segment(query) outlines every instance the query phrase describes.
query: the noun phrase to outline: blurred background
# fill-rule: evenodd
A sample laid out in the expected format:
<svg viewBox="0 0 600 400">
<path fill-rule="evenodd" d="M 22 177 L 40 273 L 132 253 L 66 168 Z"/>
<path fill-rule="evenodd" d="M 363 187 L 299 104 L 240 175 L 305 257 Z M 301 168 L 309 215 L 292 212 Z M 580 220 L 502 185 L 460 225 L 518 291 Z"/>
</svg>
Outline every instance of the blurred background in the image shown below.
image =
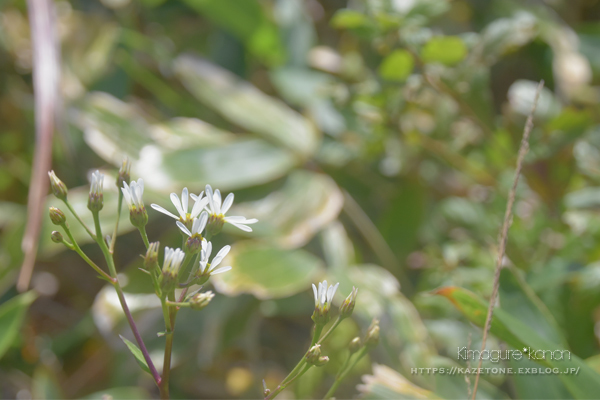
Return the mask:
<svg viewBox="0 0 600 400">
<path fill-rule="evenodd" d="M 87 219 L 88 176 L 96 168 L 105 173 L 105 205 L 101 215 L 104 231 L 111 232 L 116 213 L 116 173 L 125 155 L 133 161 L 132 179 L 144 178 L 149 240 L 176 247 L 181 239 L 173 220 L 147 207 L 154 202 L 171 209 L 168 193 L 187 187 L 197 194 L 207 183 L 237 197 L 231 214 L 260 219 L 251 234 L 227 228 L 214 245 L 234 244 L 226 263 L 234 269 L 211 280 L 217 295 L 205 311 L 182 310 L 177 321 L 171 391 L 174 398 L 260 398 L 263 377 L 272 388 L 293 368 L 309 341 L 313 300 L 310 284 L 322 279 L 341 282 L 336 304 L 357 285 L 359 292 L 354 318 L 345 321 L 325 345 L 332 362 L 305 375 L 280 398 L 323 397 L 345 357 L 348 341 L 365 330 L 374 316 L 381 320 L 381 344 L 356 367 L 337 393 L 338 397 L 397 398 L 414 385 L 448 398 L 465 398 L 468 386 L 463 376 L 411 375 L 410 367 L 457 366 L 456 349 L 461 346 L 481 347 L 481 333 L 448 300 L 431 292 L 442 286 L 458 286 L 490 298 L 498 238 L 525 120 L 531 109 L 538 80 L 544 80 L 516 204 L 501 281 L 499 307 L 593 365 L 599 365 L 600 311 L 600 6 L 599 0 L 493 1 L 475 0 L 77 0 L 52 2 L 61 79 L 46 103 L 55 117 L 53 142 L 38 151 L 52 153 L 51 167 L 68 186 L 70 199 Z M 24 257 L 21 247 L 26 221 L 35 144 L 32 41 L 26 1 L 4 0 L 0 6 L 0 394 L 1 398 L 98 398 L 106 392 L 117 398 L 147 398 L 157 396 L 151 377 L 140 370 L 118 335 L 132 338 L 115 295 L 77 255 L 50 241 L 51 225 L 45 210 L 31 285 L 39 296 L 19 296 L 15 286 Z M 149 278 L 139 271 L 143 244 L 123 213 L 115 257 L 143 337 L 159 365 L 165 340 L 155 335 L 165 327 Z M 484 376 L 478 392 L 482 398 L 570 398 L 559 379 L 541 376 Z M 80 230 L 74 230 L 84 251 L 103 267 L 101 251 Z M 488 341 L 490 348 L 502 348 L 493 335 Z M 49 197 L 44 209 L 60 202 Z"/>
</svg>

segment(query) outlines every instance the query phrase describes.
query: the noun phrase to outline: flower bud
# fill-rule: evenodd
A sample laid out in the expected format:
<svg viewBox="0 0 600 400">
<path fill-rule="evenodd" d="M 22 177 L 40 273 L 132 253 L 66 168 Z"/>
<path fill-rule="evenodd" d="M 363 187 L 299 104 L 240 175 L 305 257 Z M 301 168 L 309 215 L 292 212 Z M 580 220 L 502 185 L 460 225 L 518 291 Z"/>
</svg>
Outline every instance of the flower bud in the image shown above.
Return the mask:
<svg viewBox="0 0 600 400">
<path fill-rule="evenodd" d="M 50 179 L 51 189 L 53 193 L 58 199 L 62 200 L 66 200 L 68 191 L 66 186 L 56 175 L 53 171 L 49 171 L 48 174 Z"/>
<path fill-rule="evenodd" d="M 321 356 L 321 344 L 317 344 L 310 348 L 305 357 L 306 361 L 309 365 L 316 365 L 317 362 L 318 364 L 319 359 Z"/>
<path fill-rule="evenodd" d="M 200 310 L 206 307 L 210 302 L 215 295 L 212 291 L 207 291 L 209 292 L 202 293 L 198 293 L 196 294 L 189 300 L 191 308 L 196 310 Z"/>
<path fill-rule="evenodd" d="M 151 271 L 158 268 L 158 261 L 159 241 L 150 243 L 144 258 L 144 270 Z"/>
<path fill-rule="evenodd" d="M 51 240 L 55 243 L 63 243 L 64 241 L 63 235 L 59 232 L 57 231 L 53 231 L 51 235 Z"/>
<path fill-rule="evenodd" d="M 375 347 L 379 342 L 379 336 L 380 332 L 379 321 L 376 319 L 374 319 L 371 324 L 367 331 L 365 338 L 365 346 L 368 347 Z"/>
<path fill-rule="evenodd" d="M 315 364 L 315 366 L 319 367 L 323 366 L 329 362 L 329 357 L 327 356 L 321 356 Z"/>
<path fill-rule="evenodd" d="M 66 217 L 64 213 L 59 209 L 55 207 L 51 207 L 50 206 L 49 211 L 50 218 L 53 224 L 62 226 L 63 225 L 64 225 L 66 221 Z"/>
<path fill-rule="evenodd" d="M 343 302 L 339 309 L 340 315 L 341 318 L 345 318 L 351 316 L 353 311 L 355 307 L 355 302 L 358 290 L 357 288 L 353 287 L 353 288 L 351 292 L 348 296 Z"/>
<path fill-rule="evenodd" d="M 362 343 L 359 337 L 355 337 L 349 344 L 348 347 L 351 355 L 355 353 L 361 348 L 362 348 Z"/>
<path fill-rule="evenodd" d="M 266 383 L 264 379 L 263 378 L 262 384 L 263 382 L 263 395 L 266 399 L 271 392 L 269 388 L 268 390 Z"/>
<path fill-rule="evenodd" d="M 103 207 L 103 183 L 104 175 L 97 170 L 92 174 L 92 177 L 88 201 L 88 209 L 93 212 L 99 212 Z"/>
<path fill-rule="evenodd" d="M 119 170 L 118 177 L 116 183 L 116 184 L 118 188 L 122 188 L 123 186 L 123 182 L 127 183 L 128 185 L 130 182 L 130 175 L 131 163 L 128 157 L 125 157 Z"/>
</svg>

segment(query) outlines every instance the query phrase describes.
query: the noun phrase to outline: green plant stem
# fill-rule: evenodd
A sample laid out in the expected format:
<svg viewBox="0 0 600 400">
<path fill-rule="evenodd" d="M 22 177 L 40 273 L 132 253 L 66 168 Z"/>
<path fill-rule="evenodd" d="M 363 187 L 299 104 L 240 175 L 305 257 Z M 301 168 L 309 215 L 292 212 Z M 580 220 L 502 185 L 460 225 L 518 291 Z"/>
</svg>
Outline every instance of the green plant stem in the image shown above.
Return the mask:
<svg viewBox="0 0 600 400">
<path fill-rule="evenodd" d="M 115 226 L 111 240 L 111 242 L 109 247 L 109 251 L 112 255 L 114 253 L 114 249 L 116 242 L 116 240 L 118 229 L 120 217 L 122 205 L 123 195 L 120 189 L 119 191 L 118 204 L 117 209 L 117 213 Z"/>
<path fill-rule="evenodd" d="M 329 390 L 324 397 L 324 400 L 329 399 L 333 396 L 335 392 L 338 388 L 341 383 L 352 369 L 358 362 L 367 352 L 367 346 L 363 346 L 359 351 L 356 356 L 352 360 L 352 362 L 350 362 L 351 357 L 349 357 L 338 373 L 335 380 L 333 384 Z"/>
<path fill-rule="evenodd" d="M 149 247 L 149 242 L 145 227 L 146 226 L 141 226 L 143 227 L 139 227 L 138 229 L 142 238 L 146 248 L 147 250 Z"/>
<path fill-rule="evenodd" d="M 63 200 L 63 201 L 67 207 L 70 211 L 84 228 L 92 239 L 95 241 L 97 240 L 96 237 L 89 228 L 83 221 L 68 201 L 67 199 Z"/>
<path fill-rule="evenodd" d="M 202 253 L 198 253 L 196 256 L 188 277 L 188 282 L 190 281 L 193 276 L 194 272 L 195 274 L 195 270 L 199 265 L 199 261 Z M 178 300 L 178 302 L 182 302 L 186 295 L 189 290 L 189 286 L 188 286 L 186 287 L 185 287 L 180 296 Z"/>
<path fill-rule="evenodd" d="M 164 356 L 163 369 L 161 381 L 159 387 L 161 399 L 169 399 L 169 384 L 171 363 L 172 345 L 173 345 L 174 329 L 176 314 L 176 308 L 166 304 L 166 299 L 164 295 L 161 301 L 164 303 L 163 314 L 165 321 L 165 325 L 167 330 Z M 168 296 L 168 301 L 174 301 L 174 293 L 170 293 Z M 166 313 L 164 310 L 166 307 Z"/>
<path fill-rule="evenodd" d="M 314 328 L 313 337 L 311 341 L 309 348 L 302 357 L 301 359 L 293 369 L 283 380 L 278 386 L 275 390 L 265 397 L 265 400 L 270 400 L 274 398 L 282 391 L 292 382 L 297 378 L 304 374 L 312 365 L 306 365 L 306 369 L 302 370 L 306 363 L 306 357 L 311 348 L 316 344 L 319 338 L 324 327 L 324 325 L 320 324 L 315 324 Z"/>
<path fill-rule="evenodd" d="M 73 250 L 77 252 L 83 260 L 87 262 L 94 270 L 100 274 L 102 278 L 108 281 L 114 285 L 115 278 L 113 278 L 104 271 L 91 260 L 82 250 L 78 245 L 71 233 L 69 228 L 64 224 L 63 228 L 71 241 L 72 242 Z"/>
<path fill-rule="evenodd" d="M 112 283 L 118 295 L 119 300 L 133 334 L 147 364 L 153 378 L 157 386 L 160 388 L 161 384 L 161 378 L 152 361 L 148 351 L 138 330 L 134 320 L 126 302 L 124 294 L 117 277 L 116 269 L 112 255 L 109 251 L 106 242 L 102 239 L 102 235 L 98 212 L 93 212 L 94 222 L 96 230 L 96 234 L 95 239 L 103 253 L 109 269 L 110 274 L 114 281 Z"/>
<path fill-rule="evenodd" d="M 317 344 L 321 344 L 324 340 L 326 340 L 329 335 L 337 328 L 343 319 L 339 314 L 337 318 L 330 328 L 317 342 Z"/>
</svg>

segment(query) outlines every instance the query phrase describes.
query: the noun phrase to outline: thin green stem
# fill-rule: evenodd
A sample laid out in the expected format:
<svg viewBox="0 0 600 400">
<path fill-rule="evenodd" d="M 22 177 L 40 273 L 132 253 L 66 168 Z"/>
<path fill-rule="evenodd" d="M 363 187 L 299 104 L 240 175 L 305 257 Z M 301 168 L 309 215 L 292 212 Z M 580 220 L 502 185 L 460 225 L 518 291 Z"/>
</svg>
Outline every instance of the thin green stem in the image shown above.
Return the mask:
<svg viewBox="0 0 600 400">
<path fill-rule="evenodd" d="M 149 242 L 145 227 L 146 226 L 141 226 L 143 227 L 139 227 L 138 229 L 146 247 L 147 250 L 149 246 Z"/>
<path fill-rule="evenodd" d="M 93 240 L 96 240 L 96 237 L 89 228 L 83 221 L 68 201 L 66 198 L 65 200 L 63 200 L 65 204 L 70 211 L 84 228 Z"/>
<path fill-rule="evenodd" d="M 367 347 L 365 346 L 360 349 L 356 356 L 352 358 L 352 363 L 349 358 L 336 377 L 335 381 L 329 390 L 324 397 L 324 400 L 332 398 L 336 390 L 337 390 L 341 383 L 352 369 L 358 362 L 367 352 Z"/>
<path fill-rule="evenodd" d="M 118 203 L 117 210 L 117 214 L 115 226 L 111 240 L 111 242 L 109 247 L 109 251 L 112 255 L 114 253 L 114 249 L 116 242 L 116 240 L 118 229 L 120 217 L 122 205 L 123 195 L 120 189 L 119 191 Z"/>
<path fill-rule="evenodd" d="M 197 267 L 199 267 L 199 261 L 202 253 L 198 253 L 196 256 L 188 277 L 188 282 L 190 282 Z M 180 296 L 178 300 L 178 302 L 182 302 L 185 297 L 186 296 L 190 286 L 186 286 L 188 287 L 185 287 Z"/>
<path fill-rule="evenodd" d="M 88 263 L 94 270 L 100 274 L 102 278 L 114 284 L 115 280 L 98 266 L 84 253 L 75 240 L 75 239 L 66 224 L 62 226 L 68 236 L 72 243 L 73 248 L 72 249 L 78 253 L 82 259 Z"/>
<path fill-rule="evenodd" d="M 324 340 L 326 340 L 329 335 L 334 331 L 341 322 L 343 319 L 339 314 L 337 318 L 330 328 L 317 342 L 317 344 L 321 344 Z"/>
<path fill-rule="evenodd" d="M 96 230 L 96 234 L 95 239 L 103 253 L 109 269 L 111 277 L 114 279 L 113 284 L 114 287 L 117 292 L 119 300 L 133 334 L 140 349 L 157 386 L 161 387 L 161 378 L 152 361 L 148 351 L 138 330 L 127 304 L 124 294 L 117 277 L 116 269 L 112 255 L 109 251 L 107 244 L 102 237 L 102 233 L 99 218 L 98 212 L 93 212 L 94 222 Z"/>
<path fill-rule="evenodd" d="M 177 309 L 166 304 L 166 299 L 163 295 L 162 301 L 166 305 L 167 312 L 163 311 L 163 315 L 165 319 L 165 325 L 167 329 L 162 376 L 161 383 L 159 387 L 161 399 L 169 399 L 169 384 L 171 364 L 171 359 L 174 331 L 175 321 Z M 169 293 L 168 298 L 169 301 L 174 301 L 174 293 Z"/>
</svg>

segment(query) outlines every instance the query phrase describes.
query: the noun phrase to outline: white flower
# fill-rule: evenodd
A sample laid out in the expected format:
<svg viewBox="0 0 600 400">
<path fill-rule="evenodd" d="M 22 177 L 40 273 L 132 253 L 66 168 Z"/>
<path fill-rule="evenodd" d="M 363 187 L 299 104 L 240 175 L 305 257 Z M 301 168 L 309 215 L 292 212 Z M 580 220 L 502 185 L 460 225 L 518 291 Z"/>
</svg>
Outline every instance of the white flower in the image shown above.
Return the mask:
<svg viewBox="0 0 600 400">
<path fill-rule="evenodd" d="M 209 213 L 211 218 L 215 219 L 220 219 L 224 222 L 228 223 L 246 232 L 252 232 L 252 228 L 246 226 L 258 222 L 258 219 L 247 219 L 242 216 L 232 216 L 226 217 L 225 215 L 233 203 L 234 198 L 234 194 L 230 193 L 222 203 L 221 192 L 217 189 L 213 192 L 211 185 L 206 185 L 205 190 L 199 196 L 191 195 L 195 200 L 202 199 L 205 192 L 207 197 L 204 197 L 207 203 L 205 203 L 205 208 Z"/>
<path fill-rule="evenodd" d="M 178 272 L 185 257 L 185 254 L 180 248 L 174 249 L 165 246 L 165 248 L 164 260 L 162 270 L 165 273 L 170 273 L 176 275 Z"/>
<path fill-rule="evenodd" d="M 139 178 L 137 182 L 132 181 L 129 186 L 124 180 L 121 190 L 123 194 L 124 198 L 128 205 L 131 212 L 137 210 L 144 208 L 144 204 L 142 198 L 144 187 L 143 179 Z"/>
<path fill-rule="evenodd" d="M 191 232 L 182 222 L 178 221 L 176 223 L 180 230 L 186 234 L 190 237 L 194 235 L 200 235 L 206 226 L 208 219 L 208 215 L 206 211 L 203 211 L 198 219 L 194 217 Z"/>
<path fill-rule="evenodd" d="M 184 223 L 191 221 L 198 216 L 209 200 L 205 199 L 197 198 L 191 212 L 188 215 L 188 206 L 189 196 L 187 187 L 183 189 L 181 199 L 174 193 L 170 193 L 170 198 L 178 213 L 179 213 L 179 217 L 160 206 L 156 204 L 151 204 L 151 207 L 156 210 L 171 217 Z"/>
<path fill-rule="evenodd" d="M 331 305 L 331 302 L 338 287 L 340 283 L 327 287 L 327 281 L 325 280 L 321 283 L 319 283 L 318 289 L 313 283 L 312 286 L 314 294 L 315 305 L 315 309 L 326 313 L 329 309 Z"/>
<path fill-rule="evenodd" d="M 90 196 L 95 195 L 93 196 L 97 196 L 102 195 L 103 191 L 103 184 L 104 174 L 100 173 L 97 169 L 96 171 L 92 173 L 90 191 Z"/>
<path fill-rule="evenodd" d="M 223 247 L 217 254 L 213 259 L 211 263 L 208 263 L 212 250 L 212 243 L 205 240 L 203 240 L 202 245 L 200 265 L 199 275 L 213 275 L 225 272 L 230 270 L 233 268 L 230 266 L 222 267 L 214 269 L 219 265 L 223 259 L 229 252 L 231 248 L 229 245 Z"/>
</svg>

